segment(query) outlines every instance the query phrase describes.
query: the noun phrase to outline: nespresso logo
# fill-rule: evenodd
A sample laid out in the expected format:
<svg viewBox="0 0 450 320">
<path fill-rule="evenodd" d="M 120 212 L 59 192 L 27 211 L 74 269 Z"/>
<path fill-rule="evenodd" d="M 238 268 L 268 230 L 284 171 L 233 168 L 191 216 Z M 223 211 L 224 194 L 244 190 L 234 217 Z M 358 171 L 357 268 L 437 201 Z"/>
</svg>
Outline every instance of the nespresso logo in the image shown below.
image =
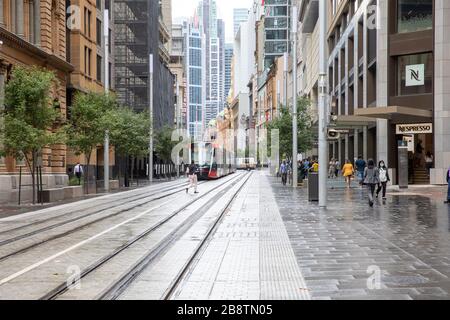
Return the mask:
<svg viewBox="0 0 450 320">
<path fill-rule="evenodd" d="M 433 128 L 432 124 L 412 124 L 410 125 L 397 125 L 397 134 L 411 134 L 428 133 L 432 133 L 433 129 Z"/>
</svg>

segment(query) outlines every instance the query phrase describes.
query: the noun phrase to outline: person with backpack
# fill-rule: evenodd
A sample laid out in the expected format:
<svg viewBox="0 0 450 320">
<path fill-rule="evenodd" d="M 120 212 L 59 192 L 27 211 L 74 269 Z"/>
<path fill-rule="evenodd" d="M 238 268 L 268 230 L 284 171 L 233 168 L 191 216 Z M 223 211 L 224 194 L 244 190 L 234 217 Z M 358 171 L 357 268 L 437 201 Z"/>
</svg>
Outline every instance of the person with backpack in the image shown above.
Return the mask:
<svg viewBox="0 0 450 320">
<path fill-rule="evenodd" d="M 190 188 L 193 187 L 194 189 L 194 193 L 196 194 L 200 193 L 197 191 L 198 181 L 197 173 L 198 171 L 198 167 L 192 159 L 191 165 L 187 168 L 187 173 L 189 177 L 189 185 L 186 189 L 186 193 L 188 193 Z"/>
<path fill-rule="evenodd" d="M 374 160 L 370 159 L 368 162 L 368 166 L 365 168 L 364 179 L 364 183 L 367 187 L 369 200 L 369 206 L 373 208 L 374 202 L 374 196 L 375 188 L 380 182 L 379 175 L 379 171 L 375 164 Z"/>
<path fill-rule="evenodd" d="M 445 201 L 446 204 L 450 204 L 450 166 L 447 172 L 447 176 L 446 178 L 448 185 L 447 201 Z"/>
<path fill-rule="evenodd" d="M 376 197 L 378 198 L 381 191 L 383 192 L 382 195 L 382 200 L 386 200 L 387 183 L 391 181 L 389 176 L 388 169 L 386 166 L 384 161 L 380 161 L 378 166 L 380 183 L 378 184 L 378 188 L 376 193 Z"/>
</svg>

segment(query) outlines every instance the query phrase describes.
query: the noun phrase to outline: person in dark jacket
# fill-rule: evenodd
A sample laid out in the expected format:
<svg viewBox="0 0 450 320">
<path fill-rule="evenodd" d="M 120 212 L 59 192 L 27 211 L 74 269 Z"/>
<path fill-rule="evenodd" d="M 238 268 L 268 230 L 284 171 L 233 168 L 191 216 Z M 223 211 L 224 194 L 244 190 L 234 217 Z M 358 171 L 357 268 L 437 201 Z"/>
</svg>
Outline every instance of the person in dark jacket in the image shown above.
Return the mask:
<svg viewBox="0 0 450 320">
<path fill-rule="evenodd" d="M 446 178 L 448 185 L 447 201 L 445 201 L 446 204 L 450 204 L 450 166 L 447 172 L 447 176 Z"/>
<path fill-rule="evenodd" d="M 365 169 L 364 179 L 364 183 L 367 187 L 368 191 L 369 203 L 370 207 L 373 207 L 374 203 L 374 194 L 376 186 L 380 183 L 379 175 L 379 171 L 375 164 L 374 160 L 370 159 L 368 162 L 368 166 Z"/>
<path fill-rule="evenodd" d="M 194 187 L 194 193 L 196 194 L 198 193 L 197 188 L 197 183 L 198 179 L 197 176 L 198 166 L 196 165 L 194 161 L 192 161 L 190 166 L 188 167 L 187 171 L 189 178 L 189 185 L 186 189 L 186 193 L 188 193 L 190 188 L 193 187 Z"/>
</svg>

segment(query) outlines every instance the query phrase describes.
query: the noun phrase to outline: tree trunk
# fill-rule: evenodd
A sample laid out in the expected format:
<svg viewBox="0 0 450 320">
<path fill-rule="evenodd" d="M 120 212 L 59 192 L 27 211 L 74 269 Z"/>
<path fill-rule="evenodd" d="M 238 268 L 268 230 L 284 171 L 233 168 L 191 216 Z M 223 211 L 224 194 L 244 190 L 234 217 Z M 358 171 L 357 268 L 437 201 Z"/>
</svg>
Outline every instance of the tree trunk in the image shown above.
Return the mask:
<svg viewBox="0 0 450 320">
<path fill-rule="evenodd" d="M 87 163 L 85 179 L 85 184 L 86 194 L 89 194 L 89 171 L 90 161 L 92 150 L 92 148 L 86 157 Z"/>
<path fill-rule="evenodd" d="M 134 178 L 134 158 L 135 157 L 131 156 L 131 162 L 132 160 L 131 165 L 131 179 L 130 179 L 133 184 Z"/>
</svg>

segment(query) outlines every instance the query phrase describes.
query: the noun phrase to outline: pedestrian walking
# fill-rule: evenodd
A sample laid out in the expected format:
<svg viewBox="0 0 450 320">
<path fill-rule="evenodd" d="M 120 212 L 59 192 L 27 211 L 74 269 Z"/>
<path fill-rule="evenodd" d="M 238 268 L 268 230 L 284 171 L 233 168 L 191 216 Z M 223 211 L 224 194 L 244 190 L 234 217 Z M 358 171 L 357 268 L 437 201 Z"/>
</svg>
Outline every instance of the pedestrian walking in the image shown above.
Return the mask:
<svg viewBox="0 0 450 320">
<path fill-rule="evenodd" d="M 314 160 L 312 165 L 311 168 L 311 172 L 317 173 L 318 171 L 319 173 L 319 164 L 317 160 Z"/>
<path fill-rule="evenodd" d="M 329 169 L 328 178 L 330 179 L 334 179 L 335 177 L 336 166 L 336 162 L 334 158 L 330 160 L 329 165 Z"/>
<path fill-rule="evenodd" d="M 335 175 L 336 179 L 339 175 L 340 169 L 341 169 L 341 165 L 339 160 L 336 160 L 336 164 Z"/>
<path fill-rule="evenodd" d="M 370 159 L 368 162 L 368 166 L 365 170 L 364 179 L 364 183 L 367 187 L 370 207 L 373 207 L 374 203 L 374 194 L 376 186 L 380 183 L 379 176 L 379 171 L 375 164 L 374 160 Z"/>
<path fill-rule="evenodd" d="M 358 181 L 360 185 L 361 189 L 363 186 L 364 178 L 364 174 L 366 166 L 367 166 L 366 162 L 361 155 L 360 155 L 355 163 L 357 174 Z"/>
<path fill-rule="evenodd" d="M 287 182 L 288 167 L 285 161 L 284 160 L 280 167 L 280 169 L 282 180 L 282 184 L 285 186 Z"/>
<path fill-rule="evenodd" d="M 347 188 L 351 188 L 351 180 L 354 174 L 354 168 L 350 161 L 347 159 L 345 162 L 345 164 L 342 169 L 342 172 L 344 177 L 347 184 Z"/>
<path fill-rule="evenodd" d="M 189 185 L 186 189 L 186 193 L 188 193 L 190 188 L 193 187 L 194 187 L 194 193 L 196 194 L 199 192 L 197 191 L 198 179 L 197 174 L 198 168 L 194 161 L 192 161 L 190 166 L 188 167 L 187 172 L 187 173 L 189 177 Z"/>
<path fill-rule="evenodd" d="M 77 177 L 79 184 L 80 186 L 81 184 L 81 177 L 83 176 L 84 172 L 82 165 L 78 162 L 77 163 L 74 168 L 74 172 L 76 177 Z"/>
<path fill-rule="evenodd" d="M 448 185 L 447 201 L 445 201 L 446 204 L 450 204 L 450 166 L 447 172 L 447 176 L 446 178 Z"/>
<path fill-rule="evenodd" d="M 378 198 L 381 191 L 382 191 L 382 200 L 386 200 L 387 183 L 390 182 L 390 179 L 387 166 L 386 166 L 384 161 L 380 161 L 378 166 L 380 183 L 378 184 L 378 188 L 376 193 L 376 197 Z"/>
</svg>

